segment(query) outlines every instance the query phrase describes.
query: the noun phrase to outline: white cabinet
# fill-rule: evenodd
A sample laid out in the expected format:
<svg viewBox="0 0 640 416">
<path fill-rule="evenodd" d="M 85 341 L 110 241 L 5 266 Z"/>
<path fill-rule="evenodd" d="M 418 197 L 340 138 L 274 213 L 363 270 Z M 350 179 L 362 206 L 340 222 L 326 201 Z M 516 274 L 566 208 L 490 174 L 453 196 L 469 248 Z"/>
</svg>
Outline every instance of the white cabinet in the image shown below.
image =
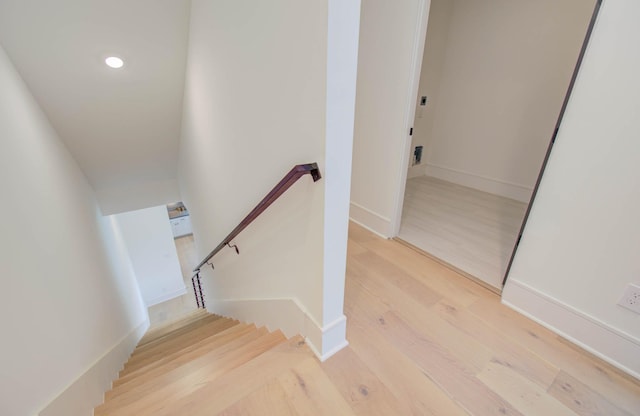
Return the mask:
<svg viewBox="0 0 640 416">
<path fill-rule="evenodd" d="M 187 235 L 192 234 L 192 228 L 190 219 L 189 215 L 181 217 L 170 219 L 171 226 L 174 238 L 175 238 Z"/>
</svg>

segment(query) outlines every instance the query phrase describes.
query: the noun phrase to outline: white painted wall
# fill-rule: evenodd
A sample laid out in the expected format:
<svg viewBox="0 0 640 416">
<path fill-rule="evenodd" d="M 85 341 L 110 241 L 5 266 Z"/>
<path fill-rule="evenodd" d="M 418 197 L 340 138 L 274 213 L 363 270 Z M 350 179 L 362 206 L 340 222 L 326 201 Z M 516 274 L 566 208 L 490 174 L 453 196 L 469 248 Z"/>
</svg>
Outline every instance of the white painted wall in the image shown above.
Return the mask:
<svg viewBox="0 0 640 416">
<path fill-rule="evenodd" d="M 528 2 L 455 0 L 444 6 L 452 8 L 440 87 L 429 104 L 434 111 L 432 132 L 433 140 L 428 139 L 423 157 L 427 164 L 425 173 L 522 200 L 530 194 L 555 122 L 593 5 L 579 0 Z M 417 49 L 422 53 L 420 32 L 426 29 L 421 11 L 430 7 L 430 0 L 409 0 L 401 2 L 365 0 L 362 7 L 351 204 L 352 219 L 383 236 L 390 237 L 397 233 L 406 160 L 410 160 L 413 149 L 407 144 L 409 123 L 413 122 L 414 111 L 407 107 L 418 97 L 411 80 Z M 434 13 L 440 17 L 436 31 L 441 32 L 448 13 L 440 3 L 434 5 Z M 506 53 L 520 58 L 509 64 L 501 64 L 499 58 Z M 535 43 L 540 39 L 554 46 L 546 51 Z M 496 123 L 503 124 L 503 133 L 497 134 L 492 130 Z M 515 105 L 514 100 L 529 97 L 522 105 Z M 528 76 L 536 72 L 536 83 L 530 82 Z M 425 121 L 433 114 L 424 109 Z M 487 45 L 492 45 L 492 52 L 487 52 Z M 521 138 L 516 145 L 512 137 Z M 430 128 L 420 127 L 425 133 Z"/>
<path fill-rule="evenodd" d="M 132 211 L 160 205 L 165 205 L 177 201 L 181 198 L 177 179 L 137 181 L 132 177 L 130 181 L 123 185 L 119 186 L 101 188 L 96 190 L 96 195 L 100 208 L 104 215 L 109 215 Z"/>
<path fill-rule="evenodd" d="M 329 0 L 328 7 L 326 96 L 325 181 L 324 211 L 323 328 L 322 348 L 318 351 L 321 359 L 325 359 L 346 345 L 346 319 L 343 313 L 349 212 L 350 186 L 355 116 L 356 84 L 357 75 L 359 32 L 361 0 Z"/>
<path fill-rule="evenodd" d="M 114 216 L 121 232 L 146 306 L 151 306 L 182 295 L 186 293 L 184 282 L 166 206 L 163 205 L 119 214 Z"/>
<path fill-rule="evenodd" d="M 0 5 L 0 36 L 4 47 L 54 127 L 96 191 L 104 215 L 160 205 L 180 199 L 157 200 L 166 192 L 177 192 L 177 155 L 185 71 L 190 2 L 166 0 L 112 0 L 106 1 L 62 0 L 54 2 L 34 0 L 1 0 Z M 113 53 L 126 61 L 123 69 L 115 71 L 104 64 L 104 59 Z M 109 199 L 109 205 L 118 202 L 127 206 L 112 212 L 105 202 L 106 197 L 115 195 L 117 200 Z M 141 205 L 132 205 L 133 201 L 142 201 Z"/>
<path fill-rule="evenodd" d="M 640 3 L 634 0 L 609 0 L 604 2 L 581 69 L 510 274 L 503 298 L 508 303 L 636 376 L 640 378 L 640 316 L 616 304 L 628 282 L 640 282 L 640 264 L 637 257 L 640 244 L 640 166 L 637 156 L 640 152 L 640 127 L 638 123 L 640 86 L 637 76 L 640 71 L 640 57 L 637 52 L 640 30 L 636 20 L 640 12 Z"/>
<path fill-rule="evenodd" d="M 529 2 L 505 0 L 455 0 L 445 47 L 446 51 L 438 86 L 432 129 L 426 146 L 427 174 L 467 186 L 528 202 L 536 180 L 568 86 L 595 2 L 582 0 L 546 0 Z"/>
<path fill-rule="evenodd" d="M 421 49 L 418 45 L 420 41 L 418 32 L 422 24 L 421 6 L 428 5 L 429 0 L 410 0 L 399 2 L 380 0 L 363 0 L 361 9 L 360 40 L 358 63 L 357 89 L 350 216 L 355 221 L 386 237 L 392 236 L 393 232 L 391 228 L 392 218 L 395 214 L 398 193 L 405 167 L 398 156 L 409 137 L 407 121 L 414 113 L 408 109 L 409 102 L 414 101 L 415 91 L 411 91 L 414 60 L 414 52 Z"/>
<path fill-rule="evenodd" d="M 0 324 L 2 328 L 2 353 L 0 357 L 0 415 L 34 415 L 44 408 L 43 415 L 90 415 L 92 408 L 102 400 L 102 394 L 137 340 L 141 324 L 144 331 L 147 317 L 130 265 L 110 221 L 101 215 L 93 193 L 85 177 L 62 143 L 1 48 L 0 49 L 0 166 L 2 202 L 0 206 L 0 275 L 3 279 Z"/>
<path fill-rule="evenodd" d="M 424 175 L 426 171 L 427 154 L 429 141 L 432 133 L 434 118 L 439 100 L 438 94 L 444 65 L 448 34 L 454 2 L 450 0 L 432 0 L 429 12 L 427 31 L 421 68 L 418 94 L 416 98 L 416 109 L 414 123 L 414 129 L 411 147 L 412 156 L 414 147 L 423 145 L 423 154 L 421 164 L 414 166 L 410 162 L 408 176 L 413 177 Z M 428 96 L 427 106 L 419 106 L 420 96 Z"/>
<path fill-rule="evenodd" d="M 349 67 L 338 79 L 327 82 L 327 75 L 353 63 L 348 59 L 354 55 L 353 35 L 346 29 L 346 57 L 336 56 L 328 63 L 328 6 L 327 2 L 283 0 L 265 3 L 244 0 L 216 2 L 193 1 L 179 169 L 182 199 L 189 208 L 196 242 L 201 259 L 217 245 L 255 205 L 295 164 L 317 161 L 325 178 L 315 184 L 308 175 L 297 183 L 236 239 L 241 256 L 228 248 L 213 259 L 217 269 L 212 273 L 207 266 L 206 293 L 209 309 L 223 313 L 231 311 L 230 303 L 244 301 L 246 305 L 272 302 L 289 305 L 293 301 L 301 317 L 301 332 L 308 337 L 321 356 L 332 349 L 322 343 L 332 324 L 345 328 L 341 302 L 325 303 L 324 290 L 335 290 L 337 299 L 341 299 L 344 283 L 344 247 L 346 240 L 346 214 L 341 212 L 348 203 L 348 185 L 339 183 L 349 176 L 350 150 L 349 117 L 327 109 L 328 100 L 337 105 L 345 99 L 344 112 L 349 110 L 350 91 L 347 87 L 356 70 Z M 242 318 L 256 321 L 264 316 L 258 306 L 245 312 Z M 338 14 L 358 8 L 358 2 L 350 0 L 343 5 Z M 328 255 L 335 256 L 330 271 L 325 269 Z M 329 255 L 325 248 L 332 243 L 336 248 Z M 344 335 L 333 346 L 344 343 Z M 327 202 L 332 202 L 332 209 L 326 210 Z"/>
</svg>

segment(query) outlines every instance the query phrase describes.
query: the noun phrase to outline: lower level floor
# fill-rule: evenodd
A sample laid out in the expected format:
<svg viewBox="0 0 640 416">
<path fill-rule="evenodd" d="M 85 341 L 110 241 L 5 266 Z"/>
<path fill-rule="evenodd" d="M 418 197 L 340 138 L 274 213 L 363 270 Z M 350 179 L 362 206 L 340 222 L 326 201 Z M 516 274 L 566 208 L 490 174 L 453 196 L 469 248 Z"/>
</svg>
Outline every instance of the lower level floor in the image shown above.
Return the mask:
<svg viewBox="0 0 640 416">
<path fill-rule="evenodd" d="M 501 289 L 503 280 L 527 207 L 524 203 L 426 176 L 421 176 L 407 180 L 402 220 L 399 238 L 497 290 Z"/>
</svg>

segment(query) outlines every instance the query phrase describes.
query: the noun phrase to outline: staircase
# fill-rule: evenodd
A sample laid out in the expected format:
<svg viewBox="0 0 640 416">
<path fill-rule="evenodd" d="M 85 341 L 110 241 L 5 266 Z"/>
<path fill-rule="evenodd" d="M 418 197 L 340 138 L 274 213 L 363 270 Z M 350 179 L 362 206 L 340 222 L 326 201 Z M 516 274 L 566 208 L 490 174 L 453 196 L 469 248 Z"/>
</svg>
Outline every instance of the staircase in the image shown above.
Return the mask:
<svg viewBox="0 0 640 416">
<path fill-rule="evenodd" d="M 293 363 L 315 358 L 300 336 L 288 340 L 280 331 L 270 332 L 264 328 L 260 328 L 198 310 L 180 320 L 152 329 L 143 337 L 111 388 L 105 395 L 105 402 L 94 410 L 94 415 L 180 415 L 213 414 L 223 411 L 279 374 L 287 370 Z"/>
</svg>

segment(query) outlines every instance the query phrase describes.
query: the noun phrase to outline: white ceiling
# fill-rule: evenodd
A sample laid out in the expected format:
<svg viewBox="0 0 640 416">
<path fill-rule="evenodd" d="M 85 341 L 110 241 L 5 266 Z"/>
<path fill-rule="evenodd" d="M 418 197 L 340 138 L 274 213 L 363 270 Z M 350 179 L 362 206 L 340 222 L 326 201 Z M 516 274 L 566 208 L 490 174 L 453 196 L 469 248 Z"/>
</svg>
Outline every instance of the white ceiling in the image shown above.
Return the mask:
<svg viewBox="0 0 640 416">
<path fill-rule="evenodd" d="M 95 190 L 120 187 L 128 183 L 175 179 L 182 108 L 182 101 L 187 47 L 190 3 L 186 0 L 0 0 L 0 42 L 60 136 L 76 159 Z M 104 57 L 114 54 L 125 59 L 125 67 L 116 71 L 104 65 Z"/>
</svg>

